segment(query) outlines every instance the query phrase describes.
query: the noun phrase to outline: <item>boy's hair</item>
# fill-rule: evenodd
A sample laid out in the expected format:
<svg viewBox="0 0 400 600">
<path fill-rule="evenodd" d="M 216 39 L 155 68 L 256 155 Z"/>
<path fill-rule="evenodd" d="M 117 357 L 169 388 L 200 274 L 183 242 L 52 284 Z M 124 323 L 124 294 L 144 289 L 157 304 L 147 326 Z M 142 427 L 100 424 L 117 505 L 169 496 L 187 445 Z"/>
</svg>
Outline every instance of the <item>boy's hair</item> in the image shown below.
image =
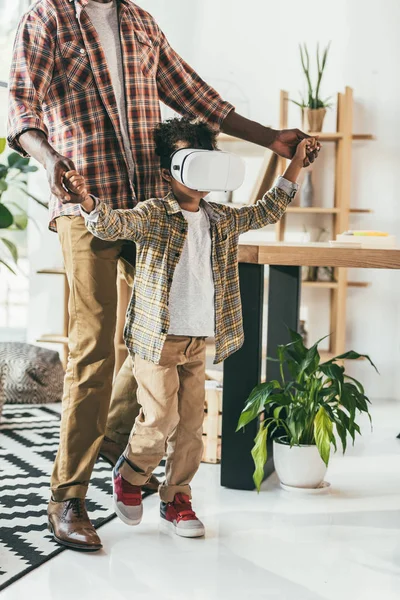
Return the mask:
<svg viewBox="0 0 400 600">
<path fill-rule="evenodd" d="M 153 135 L 156 147 L 155 148 L 156 155 L 160 157 L 161 168 L 170 169 L 171 163 L 171 155 L 176 151 L 178 142 L 184 142 L 189 147 L 197 149 L 215 150 L 217 146 L 216 140 L 217 136 L 217 132 L 211 129 L 206 123 L 199 120 L 191 120 L 187 118 L 172 118 L 164 122 L 160 123 L 155 127 Z"/>
</svg>

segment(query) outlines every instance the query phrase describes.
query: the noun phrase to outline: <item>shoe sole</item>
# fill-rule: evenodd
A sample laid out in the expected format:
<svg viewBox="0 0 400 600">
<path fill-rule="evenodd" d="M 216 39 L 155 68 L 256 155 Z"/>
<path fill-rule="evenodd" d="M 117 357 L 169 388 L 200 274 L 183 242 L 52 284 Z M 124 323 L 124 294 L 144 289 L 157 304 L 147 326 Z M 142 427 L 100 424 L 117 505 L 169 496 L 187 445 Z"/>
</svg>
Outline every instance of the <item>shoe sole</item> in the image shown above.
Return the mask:
<svg viewBox="0 0 400 600">
<path fill-rule="evenodd" d="M 85 552 L 95 552 L 100 550 L 104 547 L 101 545 L 93 545 L 87 546 L 80 544 L 76 544 L 72 542 L 68 542 L 61 539 L 57 537 L 55 533 L 52 525 L 49 520 L 47 527 L 48 531 L 50 532 L 54 539 L 58 544 L 70 549 Z"/>
<path fill-rule="evenodd" d="M 181 537 L 190 538 L 196 538 L 205 536 L 205 531 L 204 527 L 200 529 L 199 528 L 193 529 L 180 529 L 171 522 L 161 518 L 160 523 L 160 530 L 168 534 L 173 533 Z"/>
<path fill-rule="evenodd" d="M 120 510 L 117 504 L 117 499 L 115 494 L 114 493 L 114 482 L 113 471 L 111 479 L 112 480 L 113 498 L 113 507 L 116 514 L 121 521 L 125 524 L 129 526 L 135 526 L 139 525 L 142 520 L 143 514 L 143 503 L 141 506 L 141 513 L 139 518 L 137 519 L 130 519 L 123 514 Z"/>
</svg>

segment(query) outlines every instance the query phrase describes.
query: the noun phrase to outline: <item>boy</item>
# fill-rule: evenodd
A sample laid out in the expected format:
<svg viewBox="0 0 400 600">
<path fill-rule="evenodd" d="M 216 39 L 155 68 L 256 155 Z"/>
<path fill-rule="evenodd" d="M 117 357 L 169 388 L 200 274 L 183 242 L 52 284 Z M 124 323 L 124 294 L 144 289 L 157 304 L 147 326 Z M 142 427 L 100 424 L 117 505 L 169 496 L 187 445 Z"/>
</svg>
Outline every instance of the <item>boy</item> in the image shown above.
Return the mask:
<svg viewBox="0 0 400 600">
<path fill-rule="evenodd" d="M 203 123 L 193 123 L 186 119 L 172 119 L 157 126 L 154 135 L 157 154 L 160 158 L 162 175 L 172 189 L 164 199 L 154 199 L 141 203 L 132 210 L 115 210 L 89 195 L 83 178 L 74 170 L 66 174 L 69 184 L 77 193 L 72 200 L 80 203 L 87 227 L 94 235 L 104 240 L 128 239 L 137 243 L 136 277 L 125 328 L 125 341 L 128 348 L 135 356 L 135 374 L 138 384 L 138 400 L 142 410 L 137 418 L 127 448 L 113 470 L 114 507 L 118 516 L 128 525 L 138 525 L 143 515 L 141 491 L 167 450 L 166 481 L 160 487 L 162 525 L 183 537 L 199 537 L 204 535 L 204 526 L 192 509 L 190 483 L 200 464 L 202 453 L 202 430 L 205 395 L 205 338 L 215 335 L 216 347 L 215 362 L 223 361 L 242 345 L 243 336 L 237 258 L 238 239 L 241 233 L 277 222 L 282 216 L 298 188 L 296 182 L 308 151 L 318 148 L 318 142 L 311 138 L 301 142 L 289 167 L 273 188 L 256 205 L 239 208 L 204 201 L 205 192 L 194 191 L 175 180 L 171 174 L 171 155 L 179 148 L 216 150 L 216 133 Z"/>
</svg>

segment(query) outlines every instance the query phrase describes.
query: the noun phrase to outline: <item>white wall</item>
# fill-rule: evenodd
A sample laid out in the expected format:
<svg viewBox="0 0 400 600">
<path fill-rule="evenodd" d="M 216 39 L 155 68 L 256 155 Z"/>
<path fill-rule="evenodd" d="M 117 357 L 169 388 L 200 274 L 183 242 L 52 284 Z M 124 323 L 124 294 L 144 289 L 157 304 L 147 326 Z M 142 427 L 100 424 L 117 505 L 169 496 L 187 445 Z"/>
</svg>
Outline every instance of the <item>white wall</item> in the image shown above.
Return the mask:
<svg viewBox="0 0 400 600">
<path fill-rule="evenodd" d="M 298 42 L 307 41 L 311 48 L 318 40 L 322 44 L 333 41 L 323 92 L 327 97 L 349 85 L 355 89 L 355 131 L 375 133 L 378 141 L 354 144 L 353 192 L 352 203 L 353 207 L 372 207 L 375 215 L 353 221 L 352 226 L 388 230 L 400 236 L 400 219 L 397 207 L 398 173 L 400 149 L 400 112 L 400 81 L 395 69 L 400 57 L 400 38 L 397 33 L 400 20 L 400 3 L 396 0 L 384 0 L 379 3 L 368 0 L 321 0 L 313 2 L 253 0 L 242 2 L 238 0 L 139 0 L 139 4 L 155 16 L 172 44 L 193 66 L 246 116 L 274 126 L 278 123 L 279 89 L 288 89 L 295 97 L 298 90 L 304 87 L 298 58 Z M 400 273 L 367 271 L 351 273 L 351 279 L 360 278 L 373 282 L 370 288 L 349 290 L 347 347 L 372 354 L 383 374 L 379 378 L 361 362 L 351 370 L 365 381 L 368 392 L 375 397 L 398 397 L 400 345 L 398 341 L 400 290 Z M 34 330 L 42 328 L 41 318 L 49 330 L 55 329 L 52 314 L 60 300 L 59 282 L 52 285 L 58 298 L 47 302 L 41 292 L 45 283 L 36 283 L 32 289 L 34 306 Z M 320 320 L 319 315 L 327 315 L 327 296 L 322 292 L 307 293 L 310 315 L 315 315 L 308 325 L 312 339 L 323 335 L 329 330 L 328 319 Z M 36 235 L 33 242 L 35 267 L 48 266 L 60 260 L 55 250 L 55 236 L 43 230 L 41 242 Z M 332 150 L 327 144 L 318 175 L 326 201 L 332 175 Z M 290 108 L 290 121 L 293 126 L 299 126 L 297 107 Z M 327 117 L 326 129 L 334 128 L 335 114 L 334 110 Z M 45 304 L 45 312 L 40 310 L 42 299 Z M 295 227 L 301 227 L 302 221 L 296 220 Z"/>
</svg>

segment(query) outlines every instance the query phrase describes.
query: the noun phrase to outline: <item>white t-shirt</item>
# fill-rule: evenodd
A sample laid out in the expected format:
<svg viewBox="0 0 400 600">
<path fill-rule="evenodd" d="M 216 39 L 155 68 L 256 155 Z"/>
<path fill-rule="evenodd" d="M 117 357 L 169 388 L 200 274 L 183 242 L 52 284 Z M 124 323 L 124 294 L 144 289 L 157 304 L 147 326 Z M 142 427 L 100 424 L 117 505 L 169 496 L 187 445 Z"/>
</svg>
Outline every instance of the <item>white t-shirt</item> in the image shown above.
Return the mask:
<svg viewBox="0 0 400 600">
<path fill-rule="evenodd" d="M 86 6 L 86 10 L 92 23 L 96 30 L 103 50 L 105 55 L 110 75 L 118 111 L 123 143 L 127 160 L 130 180 L 133 181 L 135 168 L 129 135 L 128 127 L 122 54 L 120 36 L 120 31 L 117 4 L 116 0 L 105 3 L 97 2 L 93 0 L 89 0 Z"/>
<path fill-rule="evenodd" d="M 214 303 L 215 293 L 211 257 L 211 238 L 209 217 L 202 206 L 198 212 L 181 211 L 188 224 L 188 230 L 187 235 L 179 263 L 176 267 L 170 291 L 169 307 L 170 315 L 170 326 L 168 334 L 198 337 L 215 336 L 215 314 Z"/>
</svg>

